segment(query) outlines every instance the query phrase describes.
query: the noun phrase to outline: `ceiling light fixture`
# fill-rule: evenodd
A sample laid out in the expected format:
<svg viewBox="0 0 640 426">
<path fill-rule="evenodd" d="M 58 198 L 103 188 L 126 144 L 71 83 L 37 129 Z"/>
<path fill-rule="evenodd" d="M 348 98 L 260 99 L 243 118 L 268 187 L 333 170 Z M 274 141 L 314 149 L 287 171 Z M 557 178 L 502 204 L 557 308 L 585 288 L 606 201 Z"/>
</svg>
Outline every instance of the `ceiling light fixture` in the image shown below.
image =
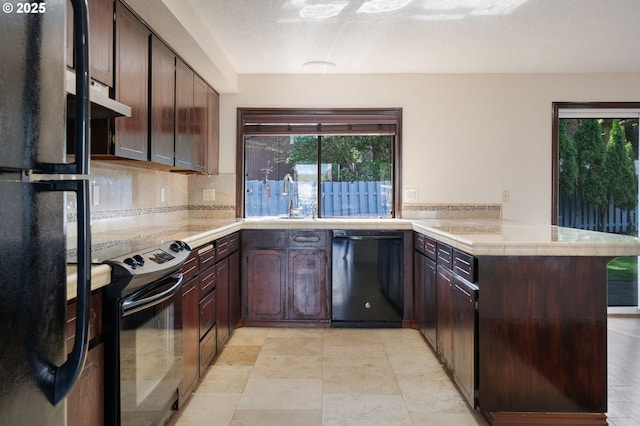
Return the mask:
<svg viewBox="0 0 640 426">
<path fill-rule="evenodd" d="M 311 71 L 320 72 L 324 73 L 336 67 L 336 64 L 332 62 L 323 60 L 314 60 L 312 61 L 308 61 L 303 64 L 303 68 Z"/>
<path fill-rule="evenodd" d="M 413 0 L 368 0 L 363 3 L 356 13 L 383 13 L 398 10 L 404 7 L 409 4 Z"/>
<path fill-rule="evenodd" d="M 302 18 L 309 19 L 316 19 L 318 20 L 325 19 L 336 16 L 348 5 L 348 2 L 344 2 L 340 3 L 330 3 L 311 5 L 307 5 L 302 8 L 299 13 Z"/>
</svg>

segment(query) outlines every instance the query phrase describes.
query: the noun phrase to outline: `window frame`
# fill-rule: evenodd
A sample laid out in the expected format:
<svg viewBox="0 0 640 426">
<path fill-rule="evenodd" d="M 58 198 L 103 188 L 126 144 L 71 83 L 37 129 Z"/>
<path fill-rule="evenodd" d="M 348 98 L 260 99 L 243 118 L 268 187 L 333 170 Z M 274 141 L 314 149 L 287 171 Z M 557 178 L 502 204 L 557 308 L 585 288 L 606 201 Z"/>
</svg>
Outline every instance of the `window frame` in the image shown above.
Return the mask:
<svg viewBox="0 0 640 426">
<path fill-rule="evenodd" d="M 402 108 L 255 108 L 241 108 L 237 108 L 236 153 L 236 218 L 245 218 L 245 134 L 262 134 L 266 135 L 283 134 L 299 134 L 303 132 L 316 135 L 343 134 L 394 134 L 393 144 L 392 203 L 391 218 L 401 218 L 401 193 L 402 183 L 401 179 L 402 137 Z M 267 126 L 259 126 L 268 122 Z"/>
<path fill-rule="evenodd" d="M 611 110 L 619 115 L 624 110 L 640 110 L 640 102 L 552 102 L 552 191 L 551 214 L 551 225 L 558 225 L 559 167 L 559 119 L 562 118 L 561 110 L 582 110 L 586 111 L 591 110 Z"/>
</svg>

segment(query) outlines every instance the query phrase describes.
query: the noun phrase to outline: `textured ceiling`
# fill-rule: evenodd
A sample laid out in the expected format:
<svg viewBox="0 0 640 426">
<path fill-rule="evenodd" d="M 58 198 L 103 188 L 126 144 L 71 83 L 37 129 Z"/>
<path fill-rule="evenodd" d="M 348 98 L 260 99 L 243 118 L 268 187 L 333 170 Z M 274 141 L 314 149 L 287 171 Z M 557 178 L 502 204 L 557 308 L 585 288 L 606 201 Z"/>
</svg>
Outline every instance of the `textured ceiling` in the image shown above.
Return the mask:
<svg viewBox="0 0 640 426">
<path fill-rule="evenodd" d="M 237 73 L 466 73 L 640 73 L 640 0 L 258 0 L 182 0 L 193 9 L 192 16 L 201 21 Z M 330 61 L 336 66 L 302 65 L 311 61 Z M 191 23 L 182 22 L 188 30 Z"/>
</svg>

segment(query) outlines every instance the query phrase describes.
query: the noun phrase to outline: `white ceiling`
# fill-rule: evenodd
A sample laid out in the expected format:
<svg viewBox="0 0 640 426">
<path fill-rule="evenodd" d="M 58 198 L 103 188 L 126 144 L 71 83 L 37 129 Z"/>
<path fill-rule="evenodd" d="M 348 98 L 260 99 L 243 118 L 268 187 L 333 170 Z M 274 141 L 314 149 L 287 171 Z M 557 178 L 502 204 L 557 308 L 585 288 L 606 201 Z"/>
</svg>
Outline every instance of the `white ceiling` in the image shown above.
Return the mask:
<svg viewBox="0 0 640 426">
<path fill-rule="evenodd" d="M 200 28 L 199 43 L 206 53 L 209 42 L 212 51 L 224 54 L 237 74 L 268 73 L 579 73 L 640 73 L 640 0 L 162 0 L 168 4 L 191 10 L 178 18 L 189 32 L 191 27 Z M 336 67 L 317 66 L 303 67 L 308 61 L 331 61 Z M 365 8 L 378 9 L 378 13 L 366 13 Z M 202 30 L 211 33 L 203 37 Z"/>
</svg>

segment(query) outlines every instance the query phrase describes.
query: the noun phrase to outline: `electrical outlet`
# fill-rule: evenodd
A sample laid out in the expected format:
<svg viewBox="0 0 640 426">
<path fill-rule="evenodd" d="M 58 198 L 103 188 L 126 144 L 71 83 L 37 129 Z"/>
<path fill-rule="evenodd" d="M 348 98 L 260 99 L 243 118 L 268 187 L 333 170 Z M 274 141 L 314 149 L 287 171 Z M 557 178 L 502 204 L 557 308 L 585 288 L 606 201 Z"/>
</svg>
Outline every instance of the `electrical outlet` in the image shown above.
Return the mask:
<svg viewBox="0 0 640 426">
<path fill-rule="evenodd" d="M 502 202 L 505 203 L 510 201 L 510 191 L 508 190 L 503 190 L 502 193 Z"/>
<path fill-rule="evenodd" d="M 408 188 L 404 190 L 404 200 L 402 201 L 409 202 L 417 202 L 419 197 L 418 190 L 419 189 L 412 188 Z"/>
<path fill-rule="evenodd" d="M 100 201 L 99 192 L 99 186 L 95 185 L 93 187 L 92 199 L 93 205 L 99 205 Z"/>
<path fill-rule="evenodd" d="M 202 190 L 202 195 L 203 201 L 215 201 L 215 196 L 216 196 L 214 188 L 206 188 Z"/>
</svg>

